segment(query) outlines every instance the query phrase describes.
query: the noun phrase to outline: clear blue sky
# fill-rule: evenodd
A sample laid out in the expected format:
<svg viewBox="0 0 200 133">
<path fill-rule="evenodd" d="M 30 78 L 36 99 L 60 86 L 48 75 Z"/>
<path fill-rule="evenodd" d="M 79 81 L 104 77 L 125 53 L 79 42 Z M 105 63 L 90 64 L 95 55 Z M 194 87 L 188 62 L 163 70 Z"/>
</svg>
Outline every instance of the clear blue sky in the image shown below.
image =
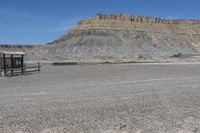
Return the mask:
<svg viewBox="0 0 200 133">
<path fill-rule="evenodd" d="M 44 43 L 52 41 L 58 38 L 68 30 L 76 25 L 77 21 L 81 19 L 95 16 L 96 13 L 124 13 L 140 15 L 145 16 L 150 16 L 166 18 L 175 19 L 183 18 L 194 19 L 200 19 L 200 0 L 0 0 L 0 44 L 4 43 L 19 44 L 29 44 Z"/>
</svg>

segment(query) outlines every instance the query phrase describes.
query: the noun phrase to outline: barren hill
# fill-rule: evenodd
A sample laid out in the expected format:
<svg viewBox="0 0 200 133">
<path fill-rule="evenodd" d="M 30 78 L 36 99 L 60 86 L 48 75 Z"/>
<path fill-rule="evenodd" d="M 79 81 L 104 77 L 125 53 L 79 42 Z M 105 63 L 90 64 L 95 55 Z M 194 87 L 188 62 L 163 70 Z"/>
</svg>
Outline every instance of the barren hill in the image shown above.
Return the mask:
<svg viewBox="0 0 200 133">
<path fill-rule="evenodd" d="M 132 15 L 120 14 L 97 14 L 96 17 L 84 20 L 79 21 L 78 25 L 60 38 L 47 45 L 43 47 L 39 47 L 31 51 L 28 55 L 28 59 L 35 59 L 55 61 L 62 60 L 73 60 L 84 61 L 97 60 L 101 61 L 106 60 L 138 60 L 155 59 L 159 60 L 164 59 L 170 59 L 173 57 L 182 58 L 188 58 L 194 56 L 198 56 L 200 53 L 200 21 L 196 20 L 169 20 L 157 18 L 136 16 Z"/>
</svg>

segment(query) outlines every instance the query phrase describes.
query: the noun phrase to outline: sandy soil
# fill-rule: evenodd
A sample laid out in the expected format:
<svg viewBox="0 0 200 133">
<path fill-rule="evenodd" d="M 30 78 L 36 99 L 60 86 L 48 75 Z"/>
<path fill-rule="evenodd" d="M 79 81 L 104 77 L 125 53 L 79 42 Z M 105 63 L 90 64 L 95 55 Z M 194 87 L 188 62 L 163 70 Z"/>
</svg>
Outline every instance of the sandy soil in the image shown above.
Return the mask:
<svg viewBox="0 0 200 133">
<path fill-rule="evenodd" d="M 0 133 L 76 133 L 178 133 L 194 133 L 200 132 L 200 64 L 150 64 L 146 65 L 132 64 L 114 64 L 108 65 L 88 65 L 66 66 L 55 66 L 45 65 L 40 73 L 29 75 L 0 79 Z"/>
</svg>

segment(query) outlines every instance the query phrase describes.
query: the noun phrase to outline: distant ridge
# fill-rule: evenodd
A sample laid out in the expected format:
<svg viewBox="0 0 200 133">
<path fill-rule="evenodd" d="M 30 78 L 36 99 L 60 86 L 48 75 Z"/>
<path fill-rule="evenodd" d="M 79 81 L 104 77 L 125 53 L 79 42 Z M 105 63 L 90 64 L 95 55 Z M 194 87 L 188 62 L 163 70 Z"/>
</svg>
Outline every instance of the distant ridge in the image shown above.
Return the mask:
<svg viewBox="0 0 200 133">
<path fill-rule="evenodd" d="M 66 61 L 89 62 L 94 61 L 101 62 L 105 62 L 109 61 L 113 62 L 118 61 L 125 61 L 131 62 L 149 60 L 154 60 L 158 61 L 167 60 L 172 60 L 176 59 L 187 60 L 195 57 L 195 61 L 196 60 L 200 61 L 200 20 L 186 20 L 178 19 L 180 20 L 163 19 L 151 17 L 147 17 L 125 14 L 97 14 L 95 17 L 79 21 L 77 26 L 69 31 L 65 34 L 59 38 L 54 41 L 43 46 L 35 47 L 27 49 L 28 60 L 33 60 L 56 61 Z"/>
<path fill-rule="evenodd" d="M 0 44 L 0 47 L 3 48 L 16 48 L 25 47 L 30 48 L 36 46 L 41 46 L 39 45 L 26 45 L 22 44 L 24 45 L 16 44 Z"/>
<path fill-rule="evenodd" d="M 0 50 L 3 50 L 12 51 L 10 50 L 15 51 L 28 51 L 36 47 L 40 47 L 42 45 L 27 45 L 13 44 L 0 44 Z"/>
</svg>

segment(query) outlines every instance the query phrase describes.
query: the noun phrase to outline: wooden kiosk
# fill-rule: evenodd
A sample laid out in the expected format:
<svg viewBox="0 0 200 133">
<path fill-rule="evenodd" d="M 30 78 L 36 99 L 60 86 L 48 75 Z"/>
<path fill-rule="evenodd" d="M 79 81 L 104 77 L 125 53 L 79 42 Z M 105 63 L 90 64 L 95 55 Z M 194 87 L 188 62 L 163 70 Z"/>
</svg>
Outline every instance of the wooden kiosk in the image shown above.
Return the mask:
<svg viewBox="0 0 200 133">
<path fill-rule="evenodd" d="M 0 51 L 0 76 L 5 76 L 10 75 L 12 76 L 16 74 L 20 74 L 19 73 L 23 75 L 24 73 L 24 56 L 27 54 L 23 52 L 7 51 Z"/>
</svg>

